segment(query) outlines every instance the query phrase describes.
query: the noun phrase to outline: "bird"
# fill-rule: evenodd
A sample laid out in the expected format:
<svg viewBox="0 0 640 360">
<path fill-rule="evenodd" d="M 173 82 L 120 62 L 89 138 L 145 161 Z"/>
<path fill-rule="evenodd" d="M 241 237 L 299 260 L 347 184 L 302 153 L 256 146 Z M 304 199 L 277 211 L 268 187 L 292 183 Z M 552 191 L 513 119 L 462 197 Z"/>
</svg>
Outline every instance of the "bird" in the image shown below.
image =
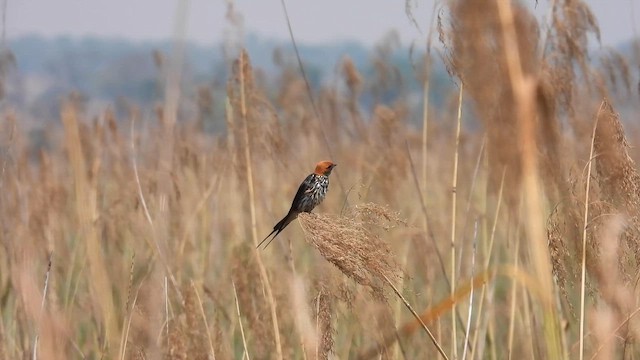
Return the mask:
<svg viewBox="0 0 640 360">
<path fill-rule="evenodd" d="M 338 165 L 330 161 L 321 161 L 316 164 L 315 171 L 306 177 L 299 187 L 294 198 L 289 212 L 273 227 L 273 231 L 257 245 L 257 249 L 275 233 L 275 235 L 268 241 L 264 247 L 265 249 L 275 238 L 281 232 L 302 212 L 310 212 L 323 201 L 327 193 L 329 184 L 329 176 L 333 169 Z"/>
</svg>

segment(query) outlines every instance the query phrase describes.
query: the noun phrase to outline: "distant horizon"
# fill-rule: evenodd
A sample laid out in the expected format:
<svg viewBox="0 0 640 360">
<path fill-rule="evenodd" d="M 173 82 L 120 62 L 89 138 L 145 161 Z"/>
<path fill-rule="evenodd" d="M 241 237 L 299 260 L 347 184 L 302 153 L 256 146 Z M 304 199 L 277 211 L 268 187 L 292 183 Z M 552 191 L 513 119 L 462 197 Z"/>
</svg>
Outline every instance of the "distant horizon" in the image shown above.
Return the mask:
<svg viewBox="0 0 640 360">
<path fill-rule="evenodd" d="M 91 37 L 125 39 L 132 42 L 170 41 L 181 33 L 188 42 L 204 46 L 219 43 L 225 39 L 251 33 L 258 34 L 261 38 L 288 42 L 289 34 L 280 1 L 263 1 L 237 0 L 233 2 L 237 16 L 233 26 L 227 18 L 226 1 L 192 0 L 158 2 L 153 0 L 114 0 L 107 2 L 79 2 L 75 0 L 58 0 L 54 2 L 44 0 L 16 1 L 8 0 L 5 28 L 7 39 L 33 34 L 50 37 L 63 36 L 73 38 Z M 354 0 L 347 2 L 336 0 L 327 0 L 323 2 L 287 2 L 289 17 L 297 42 L 312 45 L 326 45 L 345 42 L 355 42 L 370 47 L 390 31 L 396 30 L 403 44 L 424 43 L 433 14 L 434 2 L 414 0 L 396 4 L 383 0 Z M 623 44 L 637 37 L 636 18 L 640 18 L 638 0 L 612 1 L 587 0 L 600 26 L 603 47 L 616 46 Z M 539 1 L 535 6 L 533 0 L 522 1 L 537 18 L 544 19 L 548 14 L 549 1 Z M 418 27 L 408 18 L 404 8 L 410 6 Z"/>
<path fill-rule="evenodd" d="M 114 42 L 122 42 L 132 44 L 160 44 L 171 43 L 175 40 L 171 38 L 137 39 L 128 38 L 120 35 L 73 34 L 56 34 L 26 33 L 18 36 L 7 37 L 7 42 L 17 41 L 29 38 L 40 38 L 48 41 L 67 40 L 80 42 L 88 40 L 96 40 Z M 303 41 L 295 40 L 298 45 L 314 47 L 321 47 L 345 45 L 357 45 L 368 49 L 376 45 L 370 44 L 354 39 L 345 38 L 334 41 L 308 43 Z M 282 39 L 273 37 L 269 37 L 259 33 L 251 32 L 245 35 L 245 40 L 253 38 L 270 43 L 290 43 L 290 39 Z M 219 45 L 225 41 L 222 39 L 216 42 L 206 43 L 202 43 L 189 39 L 185 39 L 185 43 L 199 47 L 206 48 Z M 408 42 L 402 42 L 403 45 L 408 45 Z"/>
<path fill-rule="evenodd" d="M 42 33 L 25 33 L 18 36 L 7 37 L 7 43 L 29 38 L 40 38 L 48 41 L 67 40 L 74 42 L 80 42 L 90 40 L 96 40 L 114 42 L 120 42 L 135 45 L 145 45 L 168 44 L 174 43 L 175 39 L 170 37 L 166 38 L 153 38 L 145 39 L 129 38 L 121 35 L 77 34 L 43 34 Z M 377 45 L 378 41 L 382 40 L 384 36 L 372 43 L 365 42 L 354 38 L 348 38 L 338 39 L 331 41 L 307 42 L 296 38 L 296 42 L 298 46 L 312 47 L 327 47 L 349 45 L 357 45 L 369 50 Z M 250 32 L 244 35 L 244 42 L 248 39 L 256 39 L 267 43 L 282 44 L 290 44 L 292 40 L 278 38 L 255 32 Z M 593 38 L 589 43 L 589 47 L 592 51 L 597 49 L 610 47 L 615 49 L 623 47 L 628 45 L 636 39 L 632 37 L 614 44 L 597 43 Z M 215 42 L 203 43 L 187 38 L 185 44 L 205 49 L 217 46 L 224 43 L 225 39 L 221 39 Z M 405 39 L 399 38 L 401 46 L 409 46 L 418 42 L 410 42 Z M 437 39 L 431 43 L 436 48 L 440 48 L 440 43 Z M 421 45 L 416 47 L 418 50 L 422 49 Z"/>
</svg>

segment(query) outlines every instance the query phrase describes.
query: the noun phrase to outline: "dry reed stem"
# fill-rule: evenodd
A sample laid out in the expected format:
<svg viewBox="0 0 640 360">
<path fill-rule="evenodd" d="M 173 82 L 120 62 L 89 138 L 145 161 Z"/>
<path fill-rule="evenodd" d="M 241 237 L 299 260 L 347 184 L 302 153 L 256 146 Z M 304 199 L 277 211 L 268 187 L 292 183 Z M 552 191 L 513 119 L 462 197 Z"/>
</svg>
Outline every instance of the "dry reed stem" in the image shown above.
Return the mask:
<svg viewBox="0 0 640 360">
<path fill-rule="evenodd" d="M 458 170 L 459 150 L 462 111 L 463 91 L 464 87 L 462 81 L 460 83 L 458 102 L 458 110 L 456 120 L 455 145 L 454 150 L 453 172 L 451 193 L 451 237 L 450 241 L 451 253 L 451 280 L 450 293 L 452 296 L 455 292 L 456 274 L 456 235 L 457 203 Z M 456 317 L 457 313 L 455 303 L 452 308 L 451 319 L 451 324 L 452 328 L 451 333 L 451 342 L 452 350 L 451 352 L 454 359 L 458 357 L 457 352 L 457 328 Z"/>
<path fill-rule="evenodd" d="M 486 258 L 484 265 L 484 270 L 488 272 L 493 252 L 494 241 L 500 212 L 503 201 L 502 202 L 505 182 L 506 166 L 503 170 L 498 195 L 497 203 L 493 219 L 493 223 L 490 234 L 488 248 Z M 480 303 L 478 306 L 478 313 L 481 314 L 483 313 L 486 291 L 487 287 L 483 285 L 480 297 Z M 475 350 L 476 352 L 479 336 L 478 337 L 479 331 L 475 331 L 471 346 L 472 350 L 471 358 L 475 358 Z M 475 328 L 479 330 L 482 317 L 477 316 Z"/>
<path fill-rule="evenodd" d="M 162 334 L 162 330 L 166 325 L 166 335 L 165 337 L 167 341 L 167 348 L 170 349 L 170 320 L 171 322 L 169 311 L 169 302 L 168 285 L 167 276 L 163 276 L 163 287 L 164 313 L 165 317 L 163 326 L 158 333 L 158 338 L 159 340 Z M 187 298 L 185 296 L 185 303 Z M 157 341 L 158 344 L 161 341 Z"/>
<path fill-rule="evenodd" d="M 246 97 L 245 90 L 245 80 L 246 76 L 250 76 L 249 71 L 251 72 L 246 51 L 242 51 L 238 59 L 238 71 L 240 94 L 240 112 L 243 124 L 244 146 L 247 176 L 247 185 L 249 192 L 249 203 L 251 219 L 251 233 L 254 246 L 257 246 L 258 240 L 256 220 L 255 197 L 251 156 L 251 148 L 249 138 Z M 256 257 L 261 278 L 266 291 L 271 314 L 277 359 L 282 359 L 283 355 L 276 307 L 276 303 L 269 277 L 260 254 L 256 249 Z"/>
<path fill-rule="evenodd" d="M 589 158 L 586 181 L 584 209 L 584 217 L 582 239 L 581 270 L 580 306 L 580 310 L 579 351 L 579 358 L 580 360 L 584 359 L 584 342 L 585 308 L 586 269 L 587 251 L 587 233 L 589 210 L 590 201 L 589 201 L 591 174 L 594 152 L 594 148 L 596 135 L 596 131 L 598 126 L 598 121 L 605 102 L 603 101 L 600 106 L 594 123 L 592 136 L 591 140 Z"/>
<path fill-rule="evenodd" d="M 472 204 L 473 196 L 475 192 L 476 187 L 481 164 L 484 156 L 486 146 L 487 138 L 485 133 L 482 138 L 481 145 L 477 155 L 477 159 L 471 180 L 471 184 L 469 188 L 469 194 L 466 205 L 464 215 L 465 219 L 462 233 L 465 237 L 467 233 L 467 227 L 469 223 L 469 219 L 471 218 L 470 213 Z M 462 251 L 460 255 L 462 257 Z"/>
<path fill-rule="evenodd" d="M 129 335 L 135 307 L 136 307 L 138 296 L 140 291 L 141 285 L 136 289 L 135 294 L 131 303 L 131 309 L 128 310 L 126 320 L 125 318 L 124 328 L 122 334 L 121 343 L 120 360 L 124 360 L 126 357 L 126 352 Z"/>
<path fill-rule="evenodd" d="M 130 327 L 131 311 L 129 307 L 130 306 L 133 282 L 135 259 L 135 252 L 132 257 L 130 269 L 129 274 L 129 279 L 127 289 L 127 296 L 124 309 L 123 328 L 121 335 L 119 351 L 119 359 L 124 360 L 126 352 L 127 343 Z M 134 303 L 131 308 L 135 307 L 135 299 Z M 137 299 L 137 292 L 136 297 Z"/>
<path fill-rule="evenodd" d="M 509 319 L 508 342 L 508 359 L 511 360 L 512 356 L 515 324 L 515 313 L 516 307 L 517 291 L 518 287 L 515 279 L 512 279 L 511 286 L 512 290 L 511 292 L 510 315 Z M 520 237 L 516 241 L 515 251 L 514 249 L 515 268 L 518 269 L 519 267 L 519 257 Z"/>
<path fill-rule="evenodd" d="M 543 195 L 539 181 L 537 152 L 535 140 L 534 97 L 535 81 L 530 77 L 526 76 L 523 70 L 516 34 L 514 13 L 510 1 L 496 0 L 505 46 L 505 56 L 511 88 L 515 102 L 515 114 L 518 118 L 518 138 L 522 146 L 521 155 L 526 221 L 525 226 L 533 262 L 534 270 L 542 288 L 542 305 L 544 313 L 544 331 L 547 344 L 547 354 L 549 358 L 554 358 L 562 355 L 559 337 L 559 325 L 553 299 L 554 294 L 550 259 L 542 225 L 544 222 L 542 218 L 543 210 L 541 199 Z"/>
<path fill-rule="evenodd" d="M 247 360 L 250 360 L 245 334 L 243 325 L 242 324 L 242 319 L 239 305 L 237 293 L 235 285 L 235 284 L 232 280 L 232 286 L 234 291 L 234 295 L 238 320 L 240 327 L 241 335 L 244 349 L 244 353 L 242 357 L 242 359 L 244 359 L 246 354 Z"/>
<path fill-rule="evenodd" d="M 466 360 L 467 351 L 470 347 L 469 338 L 471 325 L 471 321 L 473 306 L 474 289 L 472 281 L 471 288 L 469 298 L 469 305 L 467 321 L 465 334 L 463 351 L 462 360 Z M 471 262 L 471 278 L 475 278 L 475 261 L 476 251 L 477 235 L 478 221 L 476 220 L 474 228 L 473 244 L 473 248 Z"/>
<path fill-rule="evenodd" d="M 33 360 L 37 360 L 38 356 L 37 356 L 39 336 L 40 329 L 45 306 L 46 299 L 49 285 L 49 279 L 51 272 L 51 270 L 53 251 L 49 256 L 47 268 L 45 275 L 45 279 L 42 300 L 40 310 L 36 327 L 36 332 L 34 340 L 32 358 Z"/>
</svg>

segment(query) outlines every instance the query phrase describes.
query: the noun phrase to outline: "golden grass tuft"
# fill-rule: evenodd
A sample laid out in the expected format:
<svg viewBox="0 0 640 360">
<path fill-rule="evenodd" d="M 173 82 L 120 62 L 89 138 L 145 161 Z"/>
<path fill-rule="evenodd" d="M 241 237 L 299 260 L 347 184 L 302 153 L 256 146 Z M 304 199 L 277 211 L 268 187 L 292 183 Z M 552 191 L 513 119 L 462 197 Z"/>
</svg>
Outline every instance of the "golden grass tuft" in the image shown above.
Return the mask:
<svg viewBox="0 0 640 360">
<path fill-rule="evenodd" d="M 386 229 L 401 222 L 397 215 L 385 208 L 375 204 L 356 205 L 343 215 L 333 215 L 309 213 L 300 214 L 299 219 L 307 241 L 328 261 L 337 267 L 345 275 L 355 280 L 358 284 L 368 287 L 376 298 L 385 299 L 384 293 L 385 277 L 394 281 L 400 280 L 402 271 L 390 247 L 376 234 L 372 228 L 378 227 Z"/>
</svg>

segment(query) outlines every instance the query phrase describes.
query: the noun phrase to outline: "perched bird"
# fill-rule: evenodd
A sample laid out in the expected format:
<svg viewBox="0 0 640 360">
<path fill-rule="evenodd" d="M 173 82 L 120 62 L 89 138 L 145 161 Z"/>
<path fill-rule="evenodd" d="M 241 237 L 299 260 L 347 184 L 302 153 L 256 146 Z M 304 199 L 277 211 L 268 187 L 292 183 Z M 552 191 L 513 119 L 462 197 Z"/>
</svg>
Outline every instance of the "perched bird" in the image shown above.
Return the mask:
<svg viewBox="0 0 640 360">
<path fill-rule="evenodd" d="M 299 213 L 304 212 L 310 212 L 323 201 L 328 190 L 330 176 L 332 169 L 338 165 L 330 161 L 322 161 L 316 164 L 315 170 L 312 174 L 308 175 L 299 187 L 293 201 L 290 209 L 286 216 L 275 225 L 272 232 L 258 244 L 258 248 L 275 233 L 275 234 L 265 246 L 266 248 L 276 236 L 286 228 L 289 223 L 296 219 Z"/>
</svg>

